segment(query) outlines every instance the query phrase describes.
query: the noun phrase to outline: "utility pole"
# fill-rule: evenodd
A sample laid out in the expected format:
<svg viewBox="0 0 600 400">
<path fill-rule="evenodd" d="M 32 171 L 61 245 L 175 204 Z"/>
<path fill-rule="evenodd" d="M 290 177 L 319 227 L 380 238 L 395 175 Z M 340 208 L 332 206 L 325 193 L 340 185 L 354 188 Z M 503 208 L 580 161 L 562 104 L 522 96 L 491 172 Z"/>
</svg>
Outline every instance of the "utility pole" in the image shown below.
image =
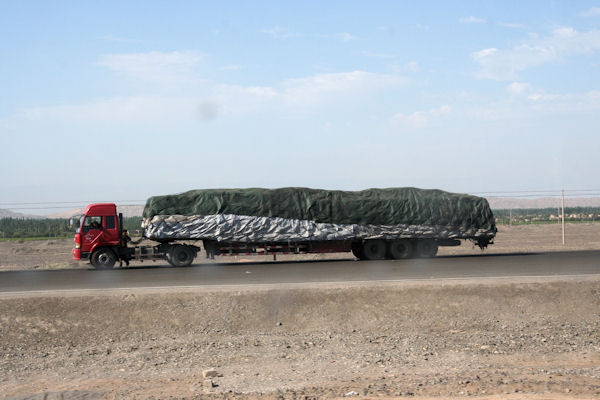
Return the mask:
<svg viewBox="0 0 600 400">
<path fill-rule="evenodd" d="M 509 211 L 509 226 L 512 226 L 512 208 L 510 208 Z"/>
<path fill-rule="evenodd" d="M 565 245 L 565 207 L 564 192 L 564 188 L 562 191 L 562 244 Z"/>
</svg>

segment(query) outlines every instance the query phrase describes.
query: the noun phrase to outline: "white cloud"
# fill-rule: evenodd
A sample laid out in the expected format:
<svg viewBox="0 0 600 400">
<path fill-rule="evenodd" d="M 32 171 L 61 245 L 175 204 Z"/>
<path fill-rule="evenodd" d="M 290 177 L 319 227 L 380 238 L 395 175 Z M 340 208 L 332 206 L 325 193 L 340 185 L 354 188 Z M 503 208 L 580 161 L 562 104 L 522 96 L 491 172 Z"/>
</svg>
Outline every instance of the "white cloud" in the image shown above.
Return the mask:
<svg viewBox="0 0 600 400">
<path fill-rule="evenodd" d="M 595 115 L 600 111 L 600 91 L 590 91 L 582 93 L 565 93 L 561 94 L 547 93 L 542 90 L 532 88 L 529 84 L 516 83 L 519 85 L 510 84 L 507 89 L 512 96 L 508 99 L 494 102 L 489 102 L 464 106 L 464 113 L 469 119 L 490 121 L 524 119 L 540 117 L 546 118 L 558 115 L 580 115 L 588 113 Z M 515 89 L 516 93 L 511 93 L 510 89 Z"/>
<path fill-rule="evenodd" d="M 273 28 L 260 30 L 262 33 L 266 34 L 275 38 L 281 39 L 285 39 L 289 37 L 296 36 L 296 34 L 292 33 L 289 31 L 276 25 Z"/>
<path fill-rule="evenodd" d="M 483 60 L 487 57 L 493 56 L 494 55 L 498 53 L 500 51 L 496 48 L 487 48 L 473 53 L 472 56 L 475 60 L 480 61 L 478 60 Z"/>
<path fill-rule="evenodd" d="M 522 94 L 531 90 L 531 85 L 527 83 L 519 82 L 514 82 L 512 83 L 506 87 L 507 92 L 513 95 L 518 95 Z"/>
<path fill-rule="evenodd" d="M 586 17 L 600 17 L 600 7 L 593 7 L 586 11 L 581 13 L 580 15 Z"/>
<path fill-rule="evenodd" d="M 118 72 L 135 79 L 166 83 L 179 83 L 200 82 L 198 75 L 198 70 L 201 65 L 203 58 L 202 54 L 194 51 L 175 51 L 166 53 L 162 52 L 153 51 L 146 53 L 110 54 L 101 56 L 97 63 L 114 71 Z"/>
<path fill-rule="evenodd" d="M 17 111 L 16 118 L 27 120 L 65 120 L 80 123 L 104 123 L 136 121 L 141 123 L 153 121 L 162 121 L 187 115 L 191 117 L 194 113 L 195 102 L 191 99 L 180 97 L 152 96 L 133 96 L 129 97 L 118 97 L 106 99 L 100 99 L 82 104 L 27 108 Z"/>
<path fill-rule="evenodd" d="M 576 36 L 577 34 L 575 30 L 571 27 L 561 27 L 554 30 L 554 35 L 558 38 L 572 38 Z"/>
<path fill-rule="evenodd" d="M 176 96 L 168 96 L 164 95 L 119 97 L 93 100 L 82 104 L 30 108 L 19 110 L 15 116 L 18 120 L 41 121 L 56 120 L 80 123 L 86 122 L 103 123 L 136 123 L 170 121 L 181 123 L 213 120 L 217 118 L 253 114 L 261 112 L 278 113 L 294 110 L 299 108 L 327 112 L 343 106 L 351 102 L 358 102 L 362 104 L 375 93 L 388 90 L 393 90 L 408 84 L 408 79 L 398 75 L 380 74 L 360 71 L 322 74 L 301 78 L 288 79 L 271 86 L 248 86 L 208 83 L 200 87 L 194 86 L 192 90 L 185 91 Z"/>
<path fill-rule="evenodd" d="M 551 101 L 556 100 L 561 98 L 561 96 L 553 94 L 536 93 L 529 95 L 527 98 L 532 101 L 536 102 L 543 101 L 548 102 L 546 101 Z"/>
<path fill-rule="evenodd" d="M 412 72 L 416 72 L 420 71 L 420 67 L 418 63 L 414 61 L 410 61 L 403 65 L 399 66 L 394 66 L 394 70 L 398 72 L 405 71 Z"/>
<path fill-rule="evenodd" d="M 485 49 L 472 53 L 471 57 L 482 67 L 476 76 L 480 78 L 500 80 L 515 80 L 518 72 L 530 68 L 539 66 L 549 62 L 559 61 L 562 57 L 572 54 L 589 54 L 600 49 L 600 30 L 593 30 L 586 32 L 578 32 L 570 27 L 562 27 L 554 30 L 551 36 L 541 38 L 534 36 L 524 43 L 509 49 L 501 50 L 494 48 Z"/>
<path fill-rule="evenodd" d="M 410 114 L 397 113 L 392 118 L 392 122 L 402 125 L 406 125 L 415 128 L 423 128 L 431 126 L 436 119 L 448 115 L 452 112 L 452 108 L 448 105 L 442 105 L 441 107 L 432 109 L 425 111 L 417 111 Z"/>
<path fill-rule="evenodd" d="M 355 36 L 349 33 L 345 32 L 340 32 L 342 33 L 335 34 L 334 37 L 336 37 L 340 39 L 345 42 L 352 41 L 350 40 L 355 40 L 356 38 Z"/>
<path fill-rule="evenodd" d="M 236 85 L 220 84 L 214 86 L 212 90 L 212 97 L 218 102 L 220 114 L 226 117 L 243 114 L 248 114 L 255 113 L 260 110 L 271 109 L 278 106 L 278 100 L 281 96 L 275 88 L 266 86 L 244 86 Z"/>
<path fill-rule="evenodd" d="M 238 65 L 227 65 L 219 68 L 219 69 L 224 71 L 233 70 L 238 70 L 243 68 L 242 66 Z"/>
<path fill-rule="evenodd" d="M 356 101 L 363 101 L 374 93 L 393 89 L 407 85 L 409 81 L 404 76 L 372 73 L 358 70 L 349 72 L 319 74 L 309 77 L 286 79 L 273 86 L 262 86 L 216 85 L 212 91 L 213 95 L 219 102 L 223 116 L 257 112 L 261 110 L 296 110 L 300 107 L 306 109 L 323 110 L 323 107 L 333 109 L 341 104 Z"/>
<path fill-rule="evenodd" d="M 402 76 L 385 74 L 380 74 L 357 70 L 357 71 L 338 73 L 320 74 L 306 78 L 289 79 L 283 82 L 282 87 L 282 95 L 284 100 L 289 103 L 299 104 L 297 103 L 310 104 L 321 103 L 328 100 L 332 97 L 339 97 L 343 101 L 346 94 L 353 94 L 358 95 L 375 91 L 385 90 L 391 87 L 403 86 L 407 84 L 408 80 Z"/>
<path fill-rule="evenodd" d="M 476 17 L 474 16 L 468 16 L 470 17 L 461 18 L 459 21 L 459 22 L 464 23 L 485 23 L 486 21 L 485 19 Z"/>
</svg>

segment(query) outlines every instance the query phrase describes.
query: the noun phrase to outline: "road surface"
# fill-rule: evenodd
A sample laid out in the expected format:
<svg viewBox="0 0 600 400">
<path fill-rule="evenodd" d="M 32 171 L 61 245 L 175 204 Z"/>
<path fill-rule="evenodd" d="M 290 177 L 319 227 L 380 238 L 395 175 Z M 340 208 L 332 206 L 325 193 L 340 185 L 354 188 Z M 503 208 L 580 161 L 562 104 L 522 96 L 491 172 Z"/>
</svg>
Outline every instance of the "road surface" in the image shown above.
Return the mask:
<svg viewBox="0 0 600 400">
<path fill-rule="evenodd" d="M 270 284 L 307 283 L 327 283 L 377 281 L 512 277 L 568 276 L 600 274 L 600 251 L 581 251 L 577 252 L 563 252 L 516 254 L 493 254 L 474 256 L 450 256 L 427 259 L 371 261 L 342 260 L 204 264 L 199 263 L 187 268 L 173 268 L 158 262 L 142 267 L 98 271 L 93 269 L 28 271 L 14 271 L 0 272 L 0 293 L 69 290 L 144 288 Z"/>
</svg>

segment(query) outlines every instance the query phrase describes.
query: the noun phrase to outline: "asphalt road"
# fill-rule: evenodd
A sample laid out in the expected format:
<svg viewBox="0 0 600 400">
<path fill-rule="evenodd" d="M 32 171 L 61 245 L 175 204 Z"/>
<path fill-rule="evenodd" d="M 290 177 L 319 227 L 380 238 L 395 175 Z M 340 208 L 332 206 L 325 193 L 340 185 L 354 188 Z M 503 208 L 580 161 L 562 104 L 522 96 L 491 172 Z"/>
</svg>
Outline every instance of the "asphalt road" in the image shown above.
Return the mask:
<svg viewBox="0 0 600 400">
<path fill-rule="evenodd" d="M 566 252 L 464 256 L 452 256 L 427 259 L 376 261 L 354 261 L 344 260 L 246 263 L 200 264 L 185 268 L 177 268 L 156 264 L 150 266 L 100 271 L 91 269 L 28 271 L 12 271 L 0 272 L 0 293 L 39 291 L 140 288 L 206 286 L 330 282 L 391 281 L 432 279 L 488 278 L 495 277 L 520 277 L 563 276 L 600 274 L 600 251 L 583 251 L 579 252 Z"/>
</svg>

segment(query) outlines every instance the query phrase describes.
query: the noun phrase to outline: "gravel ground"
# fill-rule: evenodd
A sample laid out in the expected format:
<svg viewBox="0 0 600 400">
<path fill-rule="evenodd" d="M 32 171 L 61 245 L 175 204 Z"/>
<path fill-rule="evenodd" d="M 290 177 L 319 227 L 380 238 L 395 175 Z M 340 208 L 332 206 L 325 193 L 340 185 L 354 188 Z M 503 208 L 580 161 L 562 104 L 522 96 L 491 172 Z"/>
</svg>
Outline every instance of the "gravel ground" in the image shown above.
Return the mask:
<svg viewBox="0 0 600 400">
<path fill-rule="evenodd" d="M 306 399 L 351 397 L 364 398 L 407 398 L 576 399 L 600 398 L 600 277 L 569 279 L 547 279 L 378 284 L 301 286 L 172 291 L 165 290 L 117 291 L 62 294 L 6 295 L 0 298 L 0 394 L 6 398 L 23 399 L 51 398 L 90 399 L 152 398 L 157 399 Z M 214 367 L 218 376 L 205 380 L 201 372 Z"/>
</svg>

